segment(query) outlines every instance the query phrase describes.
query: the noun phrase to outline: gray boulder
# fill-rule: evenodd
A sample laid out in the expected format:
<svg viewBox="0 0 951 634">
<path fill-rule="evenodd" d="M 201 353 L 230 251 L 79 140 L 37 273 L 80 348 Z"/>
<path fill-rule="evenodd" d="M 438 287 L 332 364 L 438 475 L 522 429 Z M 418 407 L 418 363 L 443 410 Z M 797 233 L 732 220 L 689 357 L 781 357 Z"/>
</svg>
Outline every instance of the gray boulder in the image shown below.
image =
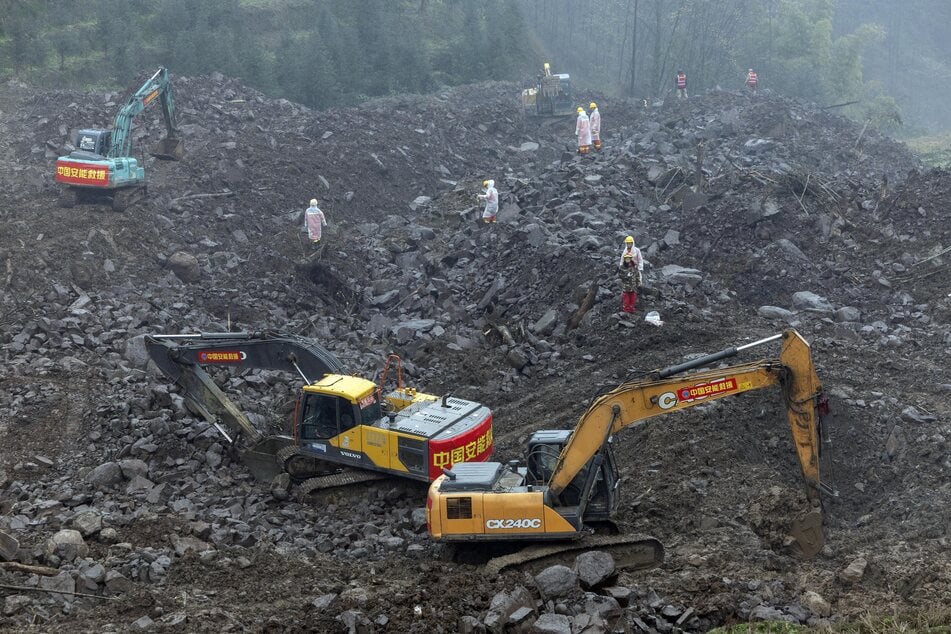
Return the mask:
<svg viewBox="0 0 951 634">
<path fill-rule="evenodd" d="M 117 484 L 123 480 L 122 470 L 117 462 L 107 462 L 98 466 L 89 473 L 85 478 L 88 483 L 100 490 L 106 489 Z"/>
<path fill-rule="evenodd" d="M 39 581 L 39 587 L 45 590 L 55 591 L 50 595 L 59 600 L 64 600 L 70 595 L 76 592 L 76 583 L 73 577 L 69 572 L 64 571 L 53 577 L 40 576 Z"/>
<path fill-rule="evenodd" d="M 793 294 L 792 298 L 793 306 L 796 310 L 821 313 L 832 314 L 834 309 L 832 305 L 827 299 L 809 291 L 800 291 Z"/>
<path fill-rule="evenodd" d="M 139 459 L 123 459 L 119 463 L 122 473 L 125 478 L 131 480 L 136 476 L 147 477 L 149 469 L 147 464 L 143 461 Z"/>
<path fill-rule="evenodd" d="M 542 336 L 546 336 L 551 334 L 557 324 L 558 314 L 555 309 L 548 309 L 531 327 L 532 331 Z"/>
<path fill-rule="evenodd" d="M 672 264 L 664 266 L 661 270 L 661 275 L 662 281 L 676 285 L 683 285 L 689 288 L 693 288 L 701 282 L 702 278 L 701 272 L 697 269 L 687 268 Z"/>
<path fill-rule="evenodd" d="M 544 613 L 535 622 L 530 630 L 531 634 L 572 634 L 571 621 L 567 616 L 559 614 L 549 613 Z"/>
<path fill-rule="evenodd" d="M 4 532 L 0 531 L 0 560 L 5 561 L 11 561 L 15 559 L 19 548 L 19 542 L 12 536 Z"/>
<path fill-rule="evenodd" d="M 614 580 L 616 576 L 615 563 L 611 555 L 602 551 L 589 551 L 581 554 L 575 559 L 575 568 L 582 588 L 588 590 L 599 588 Z"/>
<path fill-rule="evenodd" d="M 103 527 L 102 516 L 98 513 L 94 511 L 85 511 L 74 516 L 71 523 L 74 528 L 80 532 L 83 537 L 88 537 L 94 535 L 100 531 Z"/>
<path fill-rule="evenodd" d="M 197 259 L 190 254 L 182 252 L 176 252 L 169 257 L 168 262 L 168 266 L 179 279 L 186 283 L 197 282 L 201 277 L 201 272 L 200 265 Z"/>
<path fill-rule="evenodd" d="M 578 576 L 576 572 L 567 566 L 559 565 L 554 565 L 543 570 L 538 574 L 534 578 L 535 583 L 543 599 L 545 600 L 562 596 L 570 592 L 577 586 L 578 580 Z"/>
<path fill-rule="evenodd" d="M 847 322 L 857 322 L 861 320 L 861 312 L 858 308 L 849 306 L 839 308 L 835 311 L 834 316 L 835 321 L 840 323 Z"/>
<path fill-rule="evenodd" d="M 83 558 L 87 556 L 88 552 L 88 547 L 79 531 L 71 529 L 62 529 L 49 538 L 46 543 L 45 550 L 47 557 L 56 556 L 65 561 L 71 562 L 77 558 Z"/>
<path fill-rule="evenodd" d="M 766 305 L 758 307 L 757 313 L 764 318 L 789 323 L 796 318 L 796 313 L 780 307 Z"/>
<path fill-rule="evenodd" d="M 126 341 L 124 357 L 129 363 L 131 367 L 139 369 L 145 369 L 150 360 L 144 341 L 145 335 L 138 335 Z"/>
<path fill-rule="evenodd" d="M 863 578 L 868 562 L 865 558 L 860 557 L 854 560 L 843 570 L 838 575 L 840 580 L 848 584 L 855 584 Z"/>
</svg>

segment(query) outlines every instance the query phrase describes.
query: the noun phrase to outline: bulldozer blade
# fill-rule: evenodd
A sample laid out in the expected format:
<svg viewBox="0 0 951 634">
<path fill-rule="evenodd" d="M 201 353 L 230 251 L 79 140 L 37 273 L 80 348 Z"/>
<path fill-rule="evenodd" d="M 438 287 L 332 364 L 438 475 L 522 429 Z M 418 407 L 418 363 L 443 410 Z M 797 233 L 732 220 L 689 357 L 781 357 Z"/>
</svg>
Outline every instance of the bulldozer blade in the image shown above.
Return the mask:
<svg viewBox="0 0 951 634">
<path fill-rule="evenodd" d="M 792 553 L 795 557 L 808 560 L 814 558 L 824 546 L 824 537 L 822 527 L 822 515 L 820 511 L 812 510 L 792 522 L 790 529 L 790 535 L 794 540 L 790 547 Z"/>
<path fill-rule="evenodd" d="M 176 137 L 166 137 L 159 141 L 152 149 L 150 154 L 157 158 L 167 160 L 179 161 L 184 157 L 185 151 L 183 140 Z"/>
<path fill-rule="evenodd" d="M 283 448 L 294 444 L 294 438 L 282 436 L 273 436 L 266 439 L 254 446 L 242 451 L 240 455 L 242 461 L 248 468 L 257 481 L 269 482 L 284 470 L 277 460 L 277 454 Z"/>
</svg>

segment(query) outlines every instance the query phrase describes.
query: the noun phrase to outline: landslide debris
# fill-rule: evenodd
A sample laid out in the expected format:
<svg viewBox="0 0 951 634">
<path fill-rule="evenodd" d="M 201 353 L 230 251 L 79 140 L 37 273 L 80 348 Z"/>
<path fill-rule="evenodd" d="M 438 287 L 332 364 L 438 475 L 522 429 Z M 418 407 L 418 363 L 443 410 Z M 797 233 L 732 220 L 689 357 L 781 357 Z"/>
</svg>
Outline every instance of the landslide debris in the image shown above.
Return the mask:
<svg viewBox="0 0 951 634">
<path fill-rule="evenodd" d="M 537 122 L 517 116 L 512 84 L 475 84 L 427 97 L 401 96 L 323 113 L 264 96 L 226 77 L 173 78 L 188 156 L 179 164 L 145 160 L 151 199 L 121 215 L 96 205 L 59 209 L 52 167 L 72 127 L 109 124 L 122 95 L 39 90 L 15 81 L 0 85 L 0 183 L 8 196 L 0 214 L 0 430 L 4 448 L 0 455 L 0 559 L 50 569 L 48 576 L 0 566 L 2 582 L 32 589 L 6 593 L 0 623 L 6 628 L 69 626 L 73 630 L 176 628 L 192 631 L 314 629 L 325 631 L 499 631 L 507 627 L 557 632 L 616 627 L 695 631 L 744 620 L 779 620 L 816 625 L 853 617 L 876 605 L 884 612 L 943 606 L 951 584 L 948 558 L 949 316 L 947 208 L 951 195 L 946 172 L 924 170 L 903 146 L 814 106 L 774 96 L 712 92 L 679 104 L 627 102 L 596 96 L 604 116 L 605 150 L 583 159 L 572 152 L 572 121 Z M 187 411 L 180 396 L 148 365 L 139 341 L 144 333 L 277 329 L 314 337 L 365 377 L 379 372 L 386 352 L 398 351 L 414 384 L 487 402 L 495 410 L 497 457 L 516 458 L 531 430 L 572 425 L 595 391 L 647 370 L 778 332 L 792 325 L 808 339 L 833 407 L 826 479 L 840 494 L 826 497 L 827 547 L 814 562 L 798 562 L 783 551 L 781 527 L 799 502 L 800 483 L 779 394 L 755 393 L 654 421 L 614 443 L 625 476 L 621 523 L 626 530 L 654 534 L 668 545 L 664 566 L 588 590 L 572 582 L 573 561 L 543 576 L 563 590 L 557 598 L 516 572 L 484 579 L 475 566 L 442 562 L 425 535 L 424 487 L 395 481 L 281 501 L 250 478 L 216 430 Z M 222 378 L 225 388 L 262 428 L 285 426 L 294 405 L 295 378 L 253 370 Z M 617 254 L 631 233 L 649 261 L 635 319 L 618 316 Z M 313 196 L 329 216 L 329 234 L 320 252 L 303 240 L 301 213 Z M 495 178 L 503 201 L 498 225 L 483 226 L 475 194 L 482 179 Z M 165 133 L 148 111 L 136 120 L 135 147 L 146 148 Z M 642 320 L 653 309 L 664 319 L 659 328 Z"/>
</svg>

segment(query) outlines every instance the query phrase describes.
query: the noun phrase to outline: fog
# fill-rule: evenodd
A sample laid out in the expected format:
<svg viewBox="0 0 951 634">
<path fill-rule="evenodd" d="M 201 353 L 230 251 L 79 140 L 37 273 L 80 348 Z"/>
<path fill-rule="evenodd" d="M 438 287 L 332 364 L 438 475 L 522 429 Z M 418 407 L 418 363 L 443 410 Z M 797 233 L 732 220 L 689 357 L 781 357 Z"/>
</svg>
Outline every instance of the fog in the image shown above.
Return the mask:
<svg viewBox="0 0 951 634">
<path fill-rule="evenodd" d="M 0 15 L 0 77 L 56 87 L 128 89 L 138 74 L 164 64 L 174 74 L 197 76 L 220 72 L 268 94 L 318 108 L 351 105 L 376 97 L 402 93 L 430 93 L 448 86 L 491 80 L 524 81 L 532 78 L 547 60 L 555 72 L 570 74 L 574 85 L 605 94 L 645 99 L 661 98 L 675 90 L 675 73 L 684 70 L 691 95 L 715 88 L 742 90 L 747 70 L 756 69 L 760 88 L 808 100 L 893 134 L 907 136 L 951 128 L 946 80 L 951 73 L 951 3 L 947 0 L 531 0 L 211 0 L 88 0 L 83 3 L 53 3 L 42 0 L 17 0 Z"/>
<path fill-rule="evenodd" d="M 911 134 L 925 129 L 933 131 L 951 128 L 951 115 L 944 105 L 949 95 L 946 79 L 951 72 L 951 4 L 945 0 L 599 0 L 583 3 L 566 0 L 519 0 L 520 7 L 541 45 L 541 54 L 562 72 L 570 72 L 576 84 L 636 97 L 661 97 L 673 90 L 676 70 L 684 70 L 693 93 L 711 88 L 737 89 L 742 86 L 747 69 L 757 69 L 761 89 L 771 89 L 827 105 L 857 101 L 844 112 L 896 133 Z"/>
</svg>

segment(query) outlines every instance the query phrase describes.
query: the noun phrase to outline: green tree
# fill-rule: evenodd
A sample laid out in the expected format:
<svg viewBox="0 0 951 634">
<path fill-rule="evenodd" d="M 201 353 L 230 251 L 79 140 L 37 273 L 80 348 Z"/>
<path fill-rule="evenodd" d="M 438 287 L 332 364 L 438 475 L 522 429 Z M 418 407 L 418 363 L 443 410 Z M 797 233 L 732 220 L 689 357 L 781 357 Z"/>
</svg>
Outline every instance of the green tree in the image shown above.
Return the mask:
<svg viewBox="0 0 951 634">
<path fill-rule="evenodd" d="M 0 27 L 6 40 L 4 51 L 5 64 L 11 67 L 16 74 L 31 66 L 41 65 L 48 52 L 46 43 L 41 37 L 42 30 L 41 26 L 46 15 L 46 4 L 35 0 L 25 0 L 13 3 L 0 13 Z"/>
</svg>

